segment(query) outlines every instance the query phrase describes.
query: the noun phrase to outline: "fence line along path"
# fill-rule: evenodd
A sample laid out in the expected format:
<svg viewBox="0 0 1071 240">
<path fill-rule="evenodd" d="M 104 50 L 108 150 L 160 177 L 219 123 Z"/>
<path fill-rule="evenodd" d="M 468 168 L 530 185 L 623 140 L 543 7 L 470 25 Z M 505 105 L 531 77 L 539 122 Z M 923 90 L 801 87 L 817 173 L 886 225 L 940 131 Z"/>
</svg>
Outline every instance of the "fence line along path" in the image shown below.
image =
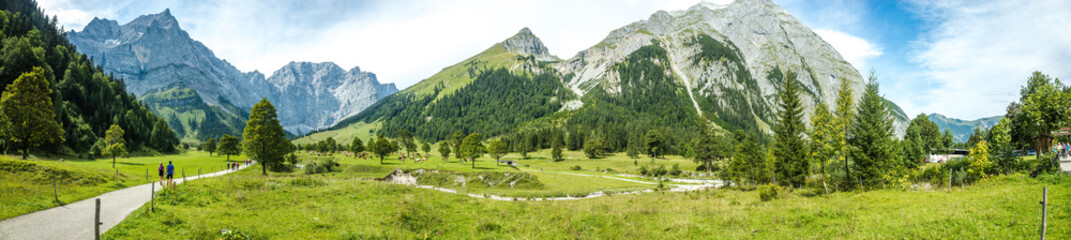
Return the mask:
<svg viewBox="0 0 1071 240">
<path fill-rule="evenodd" d="M 17 239 L 94 239 L 94 229 L 95 199 L 101 199 L 101 233 L 117 225 L 131 213 L 142 206 L 151 199 L 151 192 L 156 184 L 155 191 L 161 191 L 159 183 L 153 182 L 106 193 L 99 196 L 85 199 L 74 203 L 39 211 L 0 221 L 0 240 Z M 185 180 L 192 180 L 202 178 L 220 176 L 237 170 L 225 170 L 196 176 L 188 176 Z M 179 171 L 172 181 L 177 184 L 184 182 Z M 241 165 L 239 170 L 245 168 L 251 165 Z"/>
</svg>

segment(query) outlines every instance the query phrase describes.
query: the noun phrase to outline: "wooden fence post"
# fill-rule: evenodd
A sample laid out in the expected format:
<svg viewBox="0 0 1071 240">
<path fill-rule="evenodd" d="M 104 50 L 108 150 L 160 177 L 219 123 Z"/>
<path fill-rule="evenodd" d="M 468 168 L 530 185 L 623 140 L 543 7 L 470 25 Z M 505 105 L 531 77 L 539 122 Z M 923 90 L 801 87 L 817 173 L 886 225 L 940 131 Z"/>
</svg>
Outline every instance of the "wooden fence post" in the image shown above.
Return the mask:
<svg viewBox="0 0 1071 240">
<path fill-rule="evenodd" d="M 53 174 L 52 177 L 54 189 L 54 198 L 55 202 L 59 203 L 58 196 L 57 184 L 55 176 L 55 174 Z"/>
<path fill-rule="evenodd" d="M 951 191 L 952 179 L 952 174 L 953 170 L 950 166 L 949 171 L 949 175 L 948 186 L 948 190 Z"/>
<path fill-rule="evenodd" d="M 152 182 L 151 185 L 152 185 L 151 190 L 151 200 L 150 211 L 154 212 L 155 206 L 155 182 Z"/>
<path fill-rule="evenodd" d="M 1041 202 L 1040 203 L 1042 206 L 1042 215 L 1041 234 L 1041 238 L 1039 238 L 1043 240 L 1046 238 L 1047 222 L 1047 193 L 1048 188 L 1044 186 L 1043 191 L 1043 198 Z"/>
<path fill-rule="evenodd" d="M 100 207 L 101 203 L 99 198 L 98 197 L 95 201 L 95 216 L 94 221 L 95 239 L 98 240 L 100 239 L 100 224 L 101 226 L 100 217 Z"/>
<path fill-rule="evenodd" d="M 119 183 L 119 175 L 117 167 L 115 170 L 115 175 L 116 183 Z"/>
</svg>

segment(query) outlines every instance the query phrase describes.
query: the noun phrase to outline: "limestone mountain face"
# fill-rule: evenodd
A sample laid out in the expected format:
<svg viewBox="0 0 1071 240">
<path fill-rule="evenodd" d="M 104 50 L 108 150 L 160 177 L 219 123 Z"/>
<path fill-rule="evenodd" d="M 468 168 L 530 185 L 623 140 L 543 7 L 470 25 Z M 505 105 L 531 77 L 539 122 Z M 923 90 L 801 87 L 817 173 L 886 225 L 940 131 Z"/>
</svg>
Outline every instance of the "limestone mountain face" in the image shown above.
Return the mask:
<svg viewBox="0 0 1071 240">
<path fill-rule="evenodd" d="M 559 59 L 549 54 L 549 51 L 539 38 L 534 35 L 529 28 L 525 27 L 512 37 L 502 42 L 502 47 L 509 52 L 511 52 L 523 56 L 533 56 L 536 60 L 543 61 L 554 61 Z"/>
<path fill-rule="evenodd" d="M 287 130 L 297 133 L 305 133 L 317 129 L 332 126 L 340 120 L 355 114 L 371 105 L 380 99 L 398 91 L 393 83 L 389 84 L 379 84 L 374 73 L 362 72 L 357 66 L 347 72 L 333 63 L 327 62 L 323 63 L 291 62 L 274 73 L 267 81 L 275 88 L 268 97 L 276 105 L 281 122 L 290 123 Z M 335 109 L 331 111 L 325 111 L 325 109 Z"/>
<path fill-rule="evenodd" d="M 730 131 L 739 129 L 771 134 L 778 111 L 778 94 L 783 88 L 786 76 L 794 73 L 801 87 L 801 96 L 806 120 L 818 103 L 833 105 L 841 81 L 849 82 L 857 102 L 863 94 L 866 80 L 836 50 L 789 13 L 769 0 L 738 0 L 728 5 L 701 3 L 686 10 L 672 12 L 658 11 L 648 18 L 613 31 L 601 42 L 564 61 L 552 56 L 534 34 L 527 28 L 488 49 L 443 70 L 329 129 L 311 135 L 304 140 L 353 134 L 353 129 L 379 128 L 381 133 L 389 135 L 398 130 L 405 129 L 424 139 L 436 140 L 445 138 L 450 132 L 442 129 L 460 129 L 492 136 L 503 133 L 503 129 L 522 131 L 548 126 L 576 129 L 615 128 L 626 129 L 647 124 L 662 127 L 672 135 L 687 139 L 703 126 L 714 126 Z M 473 124 L 464 111 L 476 109 L 475 114 L 506 116 L 525 111 L 511 109 L 518 106 L 488 107 L 489 103 L 503 99 L 481 99 L 483 93 L 499 91 L 524 92 L 541 87 L 554 94 L 531 109 L 558 108 L 553 116 L 541 113 L 512 119 L 532 119 L 526 122 L 490 123 Z M 514 76 L 535 76 L 550 73 L 558 83 L 546 85 L 534 84 L 515 89 L 499 89 L 504 83 L 495 79 L 509 76 L 481 74 L 495 69 L 505 69 Z M 897 135 L 902 135 L 908 121 L 900 108 L 888 101 Z M 455 101 L 445 101 L 452 96 L 469 101 L 460 105 Z M 600 130 L 611 135 L 614 130 Z M 493 81 L 500 85 L 481 84 Z M 455 126 L 448 123 L 466 123 Z"/>
<path fill-rule="evenodd" d="M 613 31 L 601 42 L 558 65 L 558 70 L 571 78 L 564 79 L 567 86 L 576 93 L 582 95 L 595 88 L 609 89 L 613 92 L 620 87 L 620 79 L 609 69 L 640 48 L 654 44 L 667 50 L 670 62 L 669 67 L 689 93 L 699 114 L 716 119 L 733 118 L 743 122 L 753 117 L 756 126 L 769 132 L 776 110 L 777 94 L 781 86 L 781 75 L 795 73 L 804 90 L 805 115 L 809 116 L 817 102 L 824 102 L 832 107 L 840 81 L 849 81 L 858 99 L 862 94 L 865 80 L 836 50 L 785 10 L 768 0 L 738 0 L 730 4 L 722 5 L 703 2 L 686 10 L 672 12 L 660 11 L 642 20 Z M 906 129 L 907 117 L 893 105 L 894 124 L 900 134 Z"/>
<path fill-rule="evenodd" d="M 80 32 L 69 31 L 68 37 L 80 51 L 94 58 L 106 71 L 124 79 L 128 90 L 140 97 L 155 93 L 171 91 L 192 93 L 183 89 L 191 89 L 193 94 L 180 94 L 184 96 L 197 96 L 203 104 L 196 104 L 191 107 L 177 107 L 161 97 L 175 94 L 154 94 L 154 102 L 169 103 L 157 106 L 150 103 L 150 108 L 169 121 L 170 126 L 188 128 L 179 135 L 186 141 L 192 142 L 213 137 L 219 133 L 240 134 L 245 121 L 243 115 L 263 97 L 273 102 L 280 112 L 296 112 L 304 114 L 280 119 L 284 129 L 292 133 L 300 133 L 333 125 L 338 119 L 355 114 L 382 97 L 398 91 L 393 84 L 380 84 L 371 73 L 360 72 L 357 68 L 350 75 L 338 68 L 340 74 L 323 72 L 324 76 L 297 74 L 268 78 L 258 72 L 244 73 L 226 61 L 215 56 L 213 52 L 201 43 L 193 39 L 182 29 L 168 9 L 161 13 L 141 16 L 122 26 L 113 20 L 95 19 Z M 205 126 L 204 114 L 227 114 L 232 116 L 216 116 L 220 119 L 232 119 L 217 126 Z M 196 131 L 203 128 L 226 129 L 202 134 Z M 288 66 L 276 72 L 297 73 Z M 166 105 L 169 111 L 161 112 Z"/>
</svg>

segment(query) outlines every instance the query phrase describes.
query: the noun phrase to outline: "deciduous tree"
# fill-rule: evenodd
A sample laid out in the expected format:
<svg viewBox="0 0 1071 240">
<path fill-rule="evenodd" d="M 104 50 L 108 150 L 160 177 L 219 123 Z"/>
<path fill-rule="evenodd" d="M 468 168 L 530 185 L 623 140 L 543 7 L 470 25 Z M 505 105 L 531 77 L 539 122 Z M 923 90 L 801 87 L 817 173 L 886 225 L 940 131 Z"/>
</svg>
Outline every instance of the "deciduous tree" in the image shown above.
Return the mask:
<svg viewBox="0 0 1071 240">
<path fill-rule="evenodd" d="M 105 140 L 106 147 L 104 149 L 104 153 L 110 155 L 113 159 L 113 163 L 112 167 L 115 168 L 116 161 L 116 157 L 121 156 L 125 156 L 127 153 L 127 151 L 124 138 L 125 132 L 122 128 L 115 124 L 113 124 L 106 133 Z"/>
<path fill-rule="evenodd" d="M 356 158 L 358 154 L 359 153 L 365 151 L 365 145 L 360 139 L 360 138 L 355 136 L 352 140 L 349 150 L 353 153 L 353 157 Z"/>
<path fill-rule="evenodd" d="M 488 151 L 491 157 L 495 159 L 497 165 L 501 157 L 505 155 L 508 151 L 506 143 L 500 140 L 494 140 L 490 142 L 488 147 Z"/>
<path fill-rule="evenodd" d="M 476 159 L 482 155 L 486 150 L 486 149 L 481 142 L 480 135 L 477 133 L 472 133 L 463 139 L 461 146 L 462 158 L 469 159 L 472 163 L 472 168 L 475 168 L 475 163 Z"/>
<path fill-rule="evenodd" d="M 450 144 L 449 141 L 443 141 L 439 143 L 439 147 L 438 151 L 441 155 L 444 162 L 448 160 L 450 156 L 451 150 Z"/>
<path fill-rule="evenodd" d="M 239 155 L 241 152 L 241 147 L 239 143 L 239 139 L 235 136 L 227 135 L 229 134 L 224 134 L 220 139 L 218 148 L 219 154 L 223 154 L 227 156 L 227 160 L 229 163 L 229 155 Z"/>
<path fill-rule="evenodd" d="M 210 154 L 210 157 L 216 150 L 217 146 L 217 142 L 215 138 L 209 138 L 203 143 L 202 144 L 202 149 Z"/>
<path fill-rule="evenodd" d="M 0 98 L 0 134 L 21 145 L 23 159 L 27 158 L 29 150 L 45 143 L 64 142 L 64 131 L 62 127 L 57 121 L 51 96 L 53 92 L 46 77 L 45 70 L 40 67 L 33 67 L 31 71 L 22 74 L 10 84 L 7 85 Z"/>
<path fill-rule="evenodd" d="M 262 100 L 253 106 L 244 130 L 242 136 L 243 151 L 250 157 L 262 163 L 262 174 L 266 175 L 268 167 L 275 169 L 282 169 L 282 165 L 284 161 L 284 156 L 291 151 L 290 141 L 285 138 L 285 133 L 279 122 L 274 106 L 266 98 L 262 98 Z"/>
<path fill-rule="evenodd" d="M 835 152 L 834 154 L 842 164 L 845 174 L 842 180 L 843 185 L 847 188 L 853 186 L 852 181 L 854 179 L 851 174 L 851 163 L 849 158 L 850 148 L 848 141 L 850 126 L 854 119 L 856 108 L 855 110 L 854 94 L 849 80 L 841 77 L 837 97 L 835 101 L 835 109 L 833 121 L 834 127 L 837 131 L 832 136 Z"/>
<path fill-rule="evenodd" d="M 424 152 L 425 158 L 429 158 L 429 152 L 431 151 L 431 147 L 429 143 L 425 142 L 424 142 L 421 147 L 422 152 Z"/>
<path fill-rule="evenodd" d="M 840 132 L 836 127 L 833 117 L 828 108 L 824 103 L 818 103 L 811 117 L 810 146 L 812 162 L 818 166 L 823 188 L 827 196 L 829 195 L 828 181 L 829 175 L 827 169 L 827 165 L 831 164 L 837 149 L 834 135 Z"/>
</svg>

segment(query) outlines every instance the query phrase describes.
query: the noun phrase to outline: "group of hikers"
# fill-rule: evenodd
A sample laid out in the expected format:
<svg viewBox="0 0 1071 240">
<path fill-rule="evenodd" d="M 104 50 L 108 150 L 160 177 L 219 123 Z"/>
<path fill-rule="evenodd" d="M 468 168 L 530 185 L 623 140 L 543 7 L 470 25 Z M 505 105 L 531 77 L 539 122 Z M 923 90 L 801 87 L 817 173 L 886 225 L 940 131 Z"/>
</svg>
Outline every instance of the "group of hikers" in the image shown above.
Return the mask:
<svg viewBox="0 0 1071 240">
<path fill-rule="evenodd" d="M 160 180 L 162 186 L 174 186 L 173 179 L 175 167 L 171 161 L 168 161 L 168 163 L 166 166 L 161 162 L 158 167 L 158 173 Z M 226 166 L 228 170 L 238 170 L 243 164 L 246 165 L 252 164 L 252 160 L 247 159 L 242 161 L 227 162 Z"/>
<path fill-rule="evenodd" d="M 173 180 L 172 182 L 173 177 L 174 169 L 175 168 L 171 161 L 169 161 L 167 166 L 165 167 L 162 162 L 159 164 L 158 171 L 158 175 L 159 175 L 162 186 L 173 186 Z M 166 172 L 166 180 L 165 177 L 165 170 Z"/>
<path fill-rule="evenodd" d="M 1071 144 L 1065 143 L 1055 143 L 1053 147 L 1053 152 L 1058 154 L 1061 158 L 1065 158 L 1069 157 L 1069 154 L 1071 154 Z"/>
</svg>

